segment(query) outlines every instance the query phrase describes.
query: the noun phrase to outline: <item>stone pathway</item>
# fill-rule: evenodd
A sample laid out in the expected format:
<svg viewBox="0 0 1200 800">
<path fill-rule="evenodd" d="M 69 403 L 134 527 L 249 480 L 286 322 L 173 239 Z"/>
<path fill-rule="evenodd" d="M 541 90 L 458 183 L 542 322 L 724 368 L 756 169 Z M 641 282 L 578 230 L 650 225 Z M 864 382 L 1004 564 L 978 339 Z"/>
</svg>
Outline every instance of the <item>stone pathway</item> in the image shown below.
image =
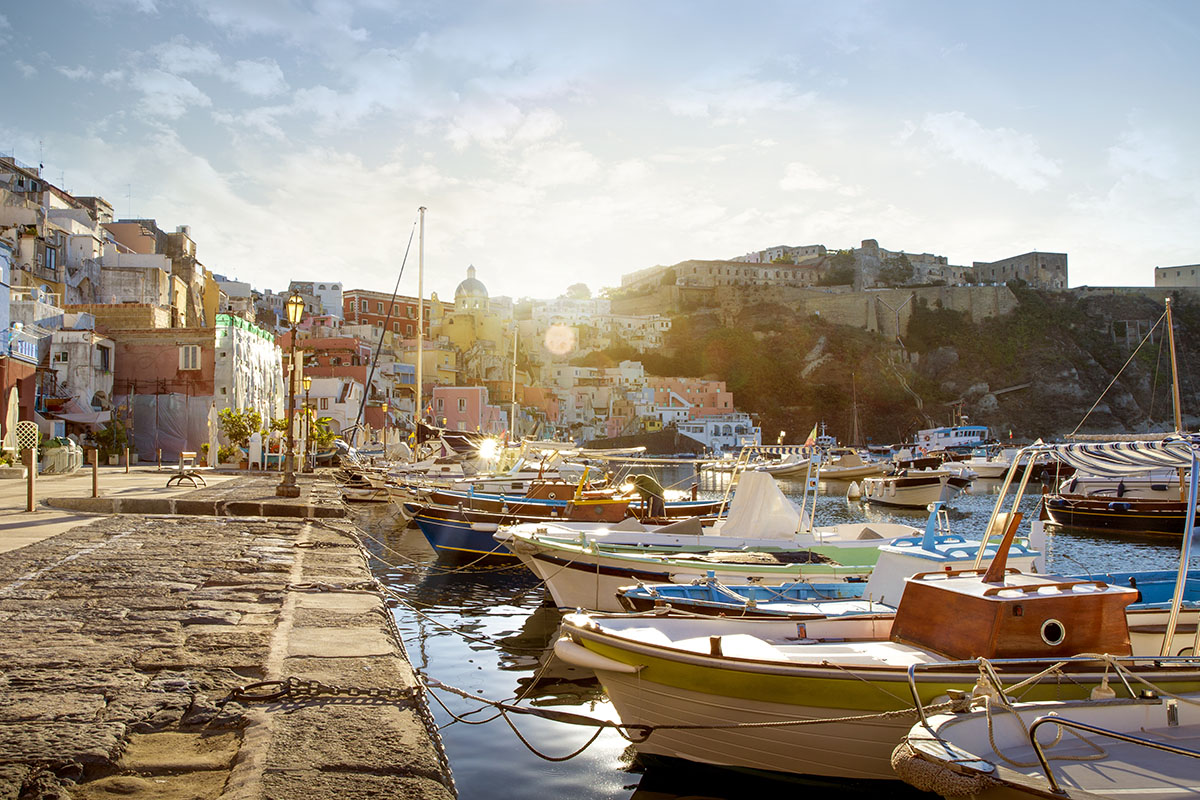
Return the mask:
<svg viewBox="0 0 1200 800">
<path fill-rule="evenodd" d="M 125 515 L 106 518 L 0 557 L 0 785 L 0 800 L 67 798 L 365 798 L 370 797 L 451 798 L 454 789 L 438 743 L 430 732 L 412 671 L 389 622 L 389 612 L 374 590 L 312 591 L 312 584 L 346 587 L 371 578 L 365 559 L 353 542 L 325 523 L 273 518 L 159 517 Z M 262 703 L 222 702 L 232 690 L 260 680 L 283 680 L 290 676 L 338 687 L 385 690 L 385 698 L 330 696 Z"/>
</svg>

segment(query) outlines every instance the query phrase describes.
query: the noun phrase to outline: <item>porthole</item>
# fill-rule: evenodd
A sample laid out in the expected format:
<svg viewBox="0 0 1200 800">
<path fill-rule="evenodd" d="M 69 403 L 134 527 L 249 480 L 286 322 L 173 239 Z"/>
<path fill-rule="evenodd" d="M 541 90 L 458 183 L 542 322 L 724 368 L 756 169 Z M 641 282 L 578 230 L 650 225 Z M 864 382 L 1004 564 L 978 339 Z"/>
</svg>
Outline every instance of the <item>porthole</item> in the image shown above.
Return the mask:
<svg viewBox="0 0 1200 800">
<path fill-rule="evenodd" d="M 1045 643 L 1051 646 L 1055 646 L 1059 645 L 1064 641 L 1066 633 L 1064 625 L 1060 621 L 1053 619 L 1049 619 L 1042 623 L 1040 633 L 1042 638 Z"/>
</svg>

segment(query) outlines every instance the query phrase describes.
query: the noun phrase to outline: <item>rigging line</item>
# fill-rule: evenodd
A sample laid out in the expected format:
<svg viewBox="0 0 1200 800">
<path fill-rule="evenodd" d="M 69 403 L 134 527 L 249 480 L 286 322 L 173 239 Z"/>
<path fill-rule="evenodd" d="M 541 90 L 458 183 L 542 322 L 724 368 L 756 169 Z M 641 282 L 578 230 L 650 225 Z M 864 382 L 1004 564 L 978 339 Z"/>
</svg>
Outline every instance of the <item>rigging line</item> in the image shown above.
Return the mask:
<svg viewBox="0 0 1200 800">
<path fill-rule="evenodd" d="M 1120 368 L 1089 410 L 1067 437 L 1068 438 L 1075 435 L 1083 425 L 1092 412 L 1098 407 L 1106 394 L 1112 387 L 1120 377 L 1123 372 L 1133 360 L 1157 327 L 1166 318 L 1166 311 L 1164 313 L 1141 341 L 1127 360 L 1124 365 Z"/>
<path fill-rule="evenodd" d="M 1166 337 L 1160 337 L 1158 351 L 1155 362 L 1154 375 L 1154 379 L 1152 385 L 1150 400 L 1147 416 L 1149 420 L 1153 420 L 1153 410 L 1156 397 L 1158 379 L 1161 372 L 1161 365 L 1164 346 L 1166 343 Z"/>
<path fill-rule="evenodd" d="M 388 305 L 388 311 L 383 324 L 367 378 L 362 400 L 356 417 L 351 430 L 351 446 L 357 437 L 359 425 L 363 417 L 366 403 L 369 396 L 373 377 L 379 357 L 395 303 L 417 225 L 417 221 L 415 219 L 413 225 L 392 295 Z M 423 303 L 422 298 L 418 298 L 418 303 Z M 386 452 L 383 456 L 386 460 Z"/>
</svg>

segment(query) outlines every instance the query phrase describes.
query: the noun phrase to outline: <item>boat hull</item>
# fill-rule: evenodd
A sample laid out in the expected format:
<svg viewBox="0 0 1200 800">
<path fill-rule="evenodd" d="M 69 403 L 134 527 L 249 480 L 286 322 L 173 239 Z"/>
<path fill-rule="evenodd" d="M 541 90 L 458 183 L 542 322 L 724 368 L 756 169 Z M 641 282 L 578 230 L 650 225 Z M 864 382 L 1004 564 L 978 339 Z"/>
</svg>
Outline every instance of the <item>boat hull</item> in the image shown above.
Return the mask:
<svg viewBox="0 0 1200 800">
<path fill-rule="evenodd" d="M 1187 520 L 1187 503 L 1180 501 L 1168 501 L 1087 497 L 1072 495 L 1056 495 L 1047 497 L 1043 506 L 1046 515 L 1053 524 L 1077 529 L 1111 531 L 1170 536 L 1182 536 Z"/>
<path fill-rule="evenodd" d="M 813 662 L 802 663 L 732 655 L 720 656 L 616 636 L 568 621 L 563 625 L 571 643 L 590 651 L 594 670 L 624 724 L 662 727 L 634 746 L 641 752 L 720 766 L 839 778 L 896 780 L 889 758 L 916 719 L 909 687 L 906 664 L 883 668 Z M 944 700 L 949 689 L 970 693 L 979 675 L 976 668 L 959 666 L 941 673 L 921 672 L 915 677 L 918 694 L 924 704 Z M 1105 673 L 1103 667 L 1072 673 L 1070 682 L 1051 681 L 1028 687 L 1024 696 L 1031 700 L 1085 698 Z M 1151 681 L 1176 692 L 1200 690 L 1200 671 L 1192 670 L 1157 671 Z M 1014 682 L 1038 671 L 1040 667 L 1000 674 Z M 561 657 L 571 660 L 571 651 L 556 648 Z M 739 625 L 764 623 L 742 620 Z M 691 730 L 670 726 L 699 726 Z"/>
<path fill-rule="evenodd" d="M 856 565 L 838 565 L 823 563 L 736 564 L 716 561 L 683 561 L 668 554 L 631 556 L 619 555 L 591 547 L 565 543 L 535 544 L 525 540 L 515 540 L 512 550 L 525 566 L 545 583 L 556 606 L 561 609 L 587 609 L 614 612 L 623 611 L 618 595 L 620 588 L 638 583 L 688 583 L 711 574 L 724 583 L 734 584 L 755 582 L 774 583 L 805 580 L 810 581 L 831 582 L 862 578 L 867 575 L 878 556 L 878 548 L 859 548 L 860 552 L 843 557 L 864 562 Z M 814 546 L 816 552 L 834 548 Z"/>
</svg>

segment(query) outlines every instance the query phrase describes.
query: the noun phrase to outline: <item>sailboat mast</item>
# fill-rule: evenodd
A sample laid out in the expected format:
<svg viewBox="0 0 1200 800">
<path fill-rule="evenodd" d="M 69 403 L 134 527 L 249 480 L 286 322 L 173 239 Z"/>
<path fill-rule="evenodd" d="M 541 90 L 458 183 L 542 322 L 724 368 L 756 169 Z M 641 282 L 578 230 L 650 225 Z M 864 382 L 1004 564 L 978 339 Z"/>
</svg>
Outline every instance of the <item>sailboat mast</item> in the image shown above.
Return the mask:
<svg viewBox="0 0 1200 800">
<path fill-rule="evenodd" d="M 514 319 L 513 342 L 512 394 L 511 398 L 510 419 L 510 440 L 517 440 L 516 421 L 516 417 L 517 399 L 516 394 L 517 360 L 518 330 Z"/>
<path fill-rule="evenodd" d="M 423 290 L 424 223 L 426 208 L 422 206 L 419 210 L 419 247 L 418 270 L 418 315 L 415 387 L 416 404 L 414 408 L 414 432 L 417 432 L 418 420 L 422 419 L 423 367 L 423 337 L 424 315 Z"/>
<path fill-rule="evenodd" d="M 1172 298 L 1168 297 L 1165 302 L 1171 368 L 1172 372 L 1172 394 L 1173 400 L 1175 433 L 1183 433 L 1183 428 L 1181 418 L 1181 405 L 1175 344 L 1172 315 Z"/>
</svg>

